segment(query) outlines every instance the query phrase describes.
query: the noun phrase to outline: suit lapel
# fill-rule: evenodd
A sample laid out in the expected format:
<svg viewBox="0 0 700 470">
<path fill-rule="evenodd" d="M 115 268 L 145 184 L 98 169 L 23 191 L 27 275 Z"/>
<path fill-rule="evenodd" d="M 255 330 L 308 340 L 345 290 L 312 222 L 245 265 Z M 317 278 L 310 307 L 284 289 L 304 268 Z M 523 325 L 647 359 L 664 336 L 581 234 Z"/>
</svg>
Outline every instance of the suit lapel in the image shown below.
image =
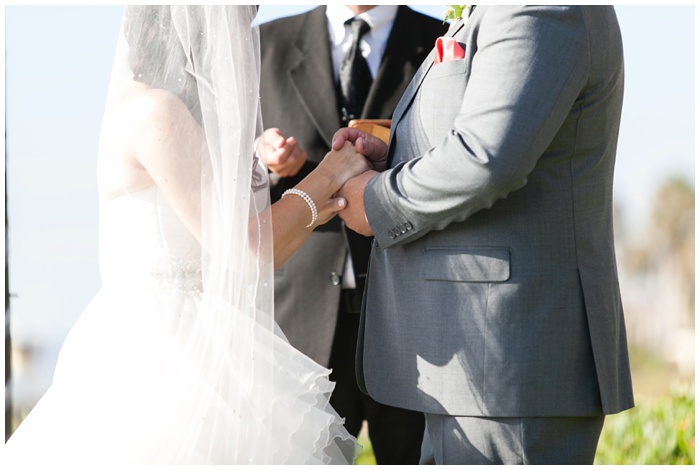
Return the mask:
<svg viewBox="0 0 700 470">
<path fill-rule="evenodd" d="M 363 111 L 362 118 L 390 118 L 405 89 L 409 84 L 419 65 L 417 57 L 424 57 L 428 52 L 422 43 L 420 35 L 415 33 L 416 23 L 414 15 L 408 7 L 401 5 L 398 9 L 393 28 L 389 36 L 381 64 L 370 90 Z"/>
<path fill-rule="evenodd" d="M 414 76 L 400 100 L 392 117 L 392 124 L 389 142 L 393 145 L 395 131 L 398 123 L 405 113 L 413 99 L 428 72 L 433 65 L 434 57 L 434 53 L 430 53 L 426 58 Z M 453 25 L 450 28 L 445 36 L 452 37 L 464 26 L 464 21 L 461 19 Z"/>
<path fill-rule="evenodd" d="M 336 87 L 333 79 L 332 62 L 329 45 L 327 21 L 324 5 L 314 10 L 307 16 L 304 24 L 300 27 L 298 36 L 295 41 L 290 47 L 290 66 L 287 71 L 294 88 L 311 121 L 330 146 L 330 138 L 341 125 L 337 103 Z"/>
</svg>

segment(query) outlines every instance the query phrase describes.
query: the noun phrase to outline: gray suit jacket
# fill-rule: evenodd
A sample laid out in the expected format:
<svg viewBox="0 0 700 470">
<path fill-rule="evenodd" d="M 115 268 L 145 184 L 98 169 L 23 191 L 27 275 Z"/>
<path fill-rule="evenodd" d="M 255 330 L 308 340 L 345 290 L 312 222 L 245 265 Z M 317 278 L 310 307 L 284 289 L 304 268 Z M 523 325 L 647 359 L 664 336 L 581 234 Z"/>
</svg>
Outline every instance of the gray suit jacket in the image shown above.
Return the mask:
<svg viewBox="0 0 700 470">
<path fill-rule="evenodd" d="M 295 177 L 282 178 L 272 190 L 273 201 L 278 199 L 284 190 L 293 187 L 307 175 L 328 152 L 333 134 L 342 126 L 336 94 L 325 5 L 305 13 L 261 24 L 261 98 L 264 128 L 279 127 L 286 136 L 294 136 L 308 155 L 308 161 Z M 275 274 L 275 312 L 276 320 L 293 346 L 324 366 L 328 366 L 337 323 L 342 276 L 348 245 L 351 249 L 359 290 L 363 287 L 365 269 L 372 241 L 349 237 L 340 219 L 336 218 L 325 225 L 317 228 L 294 255 Z M 372 84 L 362 115 L 367 118 L 390 118 L 410 80 L 434 45 L 435 39 L 448 29 L 440 21 L 400 5 L 377 76 Z M 357 334 L 353 332 L 338 332 L 344 336 Z"/>
<path fill-rule="evenodd" d="M 455 23 L 449 31 L 466 51 L 466 59 L 433 65 L 431 55 L 420 68 L 394 112 L 389 155 L 391 168 L 370 182 L 363 196 L 367 217 L 375 235 L 365 293 L 358 351 L 358 381 L 376 401 L 431 413 L 482 416 L 586 416 L 617 412 L 634 406 L 624 323 L 613 244 L 612 205 L 613 171 L 623 95 L 623 49 L 614 8 L 601 6 L 477 7 L 468 19 Z"/>
</svg>

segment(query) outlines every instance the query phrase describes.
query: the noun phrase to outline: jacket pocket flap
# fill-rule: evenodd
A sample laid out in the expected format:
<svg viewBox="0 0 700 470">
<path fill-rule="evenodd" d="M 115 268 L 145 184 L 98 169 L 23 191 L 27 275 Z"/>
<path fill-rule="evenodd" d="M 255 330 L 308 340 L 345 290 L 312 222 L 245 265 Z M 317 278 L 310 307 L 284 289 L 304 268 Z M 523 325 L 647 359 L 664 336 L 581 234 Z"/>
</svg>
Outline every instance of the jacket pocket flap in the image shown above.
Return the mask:
<svg viewBox="0 0 700 470">
<path fill-rule="evenodd" d="M 452 60 L 433 65 L 426 76 L 426 81 L 454 75 L 462 75 L 466 73 L 468 66 L 468 61 L 465 59 L 460 59 L 458 60 Z"/>
<path fill-rule="evenodd" d="M 422 272 L 423 278 L 427 280 L 438 280 L 462 282 L 497 282 L 509 280 L 510 274 L 510 249 L 503 247 L 470 247 L 466 248 L 426 248 Z"/>
</svg>

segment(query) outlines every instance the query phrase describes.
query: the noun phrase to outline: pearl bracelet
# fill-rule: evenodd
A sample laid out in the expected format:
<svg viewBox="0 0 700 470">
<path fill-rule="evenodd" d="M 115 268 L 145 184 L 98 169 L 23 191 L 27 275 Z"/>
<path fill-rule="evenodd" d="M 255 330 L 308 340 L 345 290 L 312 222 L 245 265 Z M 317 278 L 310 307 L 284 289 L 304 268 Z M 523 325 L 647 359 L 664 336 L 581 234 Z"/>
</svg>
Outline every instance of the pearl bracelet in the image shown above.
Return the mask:
<svg viewBox="0 0 700 470">
<path fill-rule="evenodd" d="M 293 188 L 287 190 L 282 194 L 281 198 L 283 198 L 288 194 L 293 194 L 298 196 L 302 198 L 306 202 L 310 209 L 312 214 L 312 219 L 310 223 L 305 227 L 307 228 L 312 227 L 317 219 L 317 209 L 315 203 L 307 193 L 303 191 L 298 189 Z"/>
</svg>

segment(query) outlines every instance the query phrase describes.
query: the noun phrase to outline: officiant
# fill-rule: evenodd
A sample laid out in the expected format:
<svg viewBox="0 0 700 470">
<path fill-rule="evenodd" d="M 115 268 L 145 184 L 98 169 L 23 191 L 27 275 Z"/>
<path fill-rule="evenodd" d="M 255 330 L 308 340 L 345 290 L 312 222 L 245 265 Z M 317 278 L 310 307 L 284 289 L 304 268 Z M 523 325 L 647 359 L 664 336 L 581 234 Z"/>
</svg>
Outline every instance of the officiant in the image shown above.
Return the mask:
<svg viewBox="0 0 700 470">
<path fill-rule="evenodd" d="M 322 5 L 306 13 L 277 20 L 261 25 L 261 89 L 265 152 L 270 175 L 273 202 L 304 178 L 330 149 L 333 133 L 354 119 L 389 119 L 409 82 L 434 45 L 436 38 L 444 34 L 448 26 L 441 21 L 398 5 Z M 425 421 L 422 414 L 377 403 L 359 390 L 355 376 L 355 353 L 360 310 L 371 240 L 346 228 L 337 218 L 315 230 L 299 250 L 275 274 L 275 318 L 293 346 L 332 371 L 330 378 L 337 383 L 330 403 L 345 420 L 347 430 L 357 437 L 366 419 L 370 439 L 378 464 L 418 464 Z"/>
</svg>

